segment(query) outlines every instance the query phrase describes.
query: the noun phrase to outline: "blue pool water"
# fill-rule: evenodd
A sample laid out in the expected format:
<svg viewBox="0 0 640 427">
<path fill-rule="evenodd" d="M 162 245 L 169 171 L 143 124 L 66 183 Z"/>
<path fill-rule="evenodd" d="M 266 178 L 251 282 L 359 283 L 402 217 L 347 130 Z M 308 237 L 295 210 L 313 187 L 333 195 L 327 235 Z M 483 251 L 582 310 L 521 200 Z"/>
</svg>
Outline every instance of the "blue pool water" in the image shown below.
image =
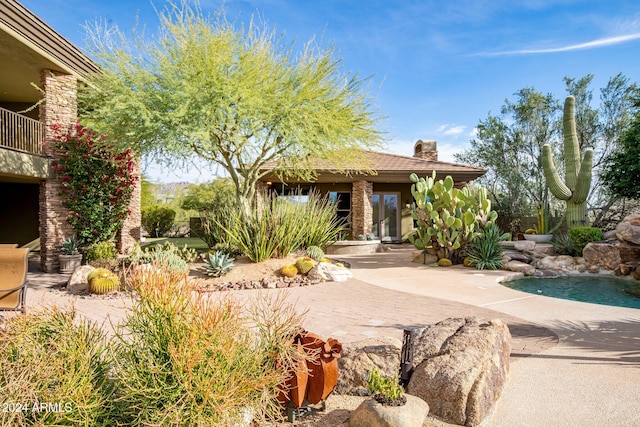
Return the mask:
<svg viewBox="0 0 640 427">
<path fill-rule="evenodd" d="M 640 309 L 640 298 L 629 295 L 623 291 L 630 288 L 640 286 L 640 282 L 605 276 L 569 276 L 554 278 L 523 278 L 501 283 L 510 288 L 529 293 L 570 300 L 599 304 Z"/>
</svg>

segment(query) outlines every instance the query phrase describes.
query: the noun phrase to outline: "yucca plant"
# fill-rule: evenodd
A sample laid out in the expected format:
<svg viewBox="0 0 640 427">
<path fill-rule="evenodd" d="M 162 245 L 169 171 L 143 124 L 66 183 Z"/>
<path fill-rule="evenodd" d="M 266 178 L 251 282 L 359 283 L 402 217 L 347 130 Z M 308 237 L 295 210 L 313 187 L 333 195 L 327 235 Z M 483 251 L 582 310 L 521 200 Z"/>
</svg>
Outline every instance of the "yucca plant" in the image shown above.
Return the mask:
<svg viewBox="0 0 640 427">
<path fill-rule="evenodd" d="M 230 257 L 229 254 L 219 251 L 215 251 L 217 252 L 209 253 L 205 259 L 205 263 L 206 275 L 214 277 L 221 277 L 225 275 L 233 269 L 235 259 Z"/>
<path fill-rule="evenodd" d="M 502 233 L 498 226 L 493 223 L 489 223 L 478 236 L 472 240 L 467 251 L 467 255 L 472 265 L 481 270 L 485 269 L 492 270 L 496 270 L 501 268 L 503 264 L 502 258 L 503 256 L 503 247 L 498 243 L 509 239 L 509 233 Z"/>
</svg>

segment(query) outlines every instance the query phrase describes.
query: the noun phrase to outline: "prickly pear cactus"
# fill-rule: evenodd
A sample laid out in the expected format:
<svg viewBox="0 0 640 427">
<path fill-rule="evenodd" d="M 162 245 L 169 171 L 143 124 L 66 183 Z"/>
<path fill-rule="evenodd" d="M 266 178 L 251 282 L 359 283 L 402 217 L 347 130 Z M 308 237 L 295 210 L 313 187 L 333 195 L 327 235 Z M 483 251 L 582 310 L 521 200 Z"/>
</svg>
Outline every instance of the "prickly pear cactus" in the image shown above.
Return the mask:
<svg viewBox="0 0 640 427">
<path fill-rule="evenodd" d="M 484 188 L 473 189 L 468 186 L 462 189 L 455 188 L 453 179 L 449 176 L 442 180 L 436 180 L 435 170 L 431 177 L 420 178 L 415 174 L 411 174 L 410 178 L 413 183 L 411 189 L 415 202 L 413 213 L 413 218 L 417 220 L 418 226 L 416 233 L 410 236 L 409 240 L 418 250 L 432 250 L 441 259 L 449 259 L 458 264 L 462 260 L 467 243 L 473 238 L 480 226 L 496 220 L 497 213 L 491 210 L 491 203 Z"/>
<path fill-rule="evenodd" d="M 117 291 L 120 289 L 120 280 L 114 273 L 104 268 L 97 268 L 90 273 L 87 278 L 90 292 L 98 295 L 102 295 Z"/>
<path fill-rule="evenodd" d="M 587 205 L 586 201 L 590 190 L 594 151 L 590 148 L 586 150 L 582 159 L 577 135 L 574 111 L 575 107 L 575 100 L 572 95 L 565 99 L 563 118 L 564 153 L 565 175 L 565 182 L 562 182 L 554 162 L 550 144 L 545 144 L 542 149 L 542 163 L 547 187 L 556 198 L 566 201 L 566 217 L 568 229 L 590 225 L 587 214 Z"/>
</svg>

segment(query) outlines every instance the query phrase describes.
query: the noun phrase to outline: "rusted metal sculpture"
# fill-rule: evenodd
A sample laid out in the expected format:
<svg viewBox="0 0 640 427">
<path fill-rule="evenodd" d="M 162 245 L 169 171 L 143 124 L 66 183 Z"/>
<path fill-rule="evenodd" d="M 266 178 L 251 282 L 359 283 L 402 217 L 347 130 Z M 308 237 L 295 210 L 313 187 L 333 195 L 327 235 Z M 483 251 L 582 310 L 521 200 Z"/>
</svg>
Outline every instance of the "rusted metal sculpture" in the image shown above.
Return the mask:
<svg viewBox="0 0 640 427">
<path fill-rule="evenodd" d="M 330 338 L 326 341 L 317 335 L 303 330 L 295 337 L 294 342 L 300 352 L 304 352 L 307 356 L 307 360 L 302 360 L 287 382 L 287 392 L 278 397 L 280 402 L 287 405 L 289 421 L 295 421 L 295 409 L 303 408 L 323 402 L 333 392 L 338 380 L 338 368 L 337 359 L 341 356 L 342 346 L 336 339 Z"/>
</svg>

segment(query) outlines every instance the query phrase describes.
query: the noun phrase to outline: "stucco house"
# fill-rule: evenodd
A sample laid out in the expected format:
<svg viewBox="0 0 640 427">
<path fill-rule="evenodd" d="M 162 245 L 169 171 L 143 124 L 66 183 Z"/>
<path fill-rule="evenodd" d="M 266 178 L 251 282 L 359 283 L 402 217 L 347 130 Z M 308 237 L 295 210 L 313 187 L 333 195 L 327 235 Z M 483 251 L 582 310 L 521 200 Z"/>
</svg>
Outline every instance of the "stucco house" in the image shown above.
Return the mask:
<svg viewBox="0 0 640 427">
<path fill-rule="evenodd" d="M 406 156 L 374 152 L 368 152 L 369 167 L 376 174 L 368 174 L 361 171 L 352 171 L 348 174 L 340 173 L 325 165 L 315 169 L 316 179 L 312 182 L 303 182 L 286 176 L 286 171 L 276 174 L 276 162 L 267 163 L 261 172 L 265 172 L 258 186 L 263 190 L 273 191 L 279 194 L 304 194 L 313 189 L 338 201 L 338 215 L 347 218 L 353 240 L 371 234 L 384 242 L 398 242 L 406 240 L 415 229 L 411 213 L 411 205 L 413 201 L 409 177 L 412 172 L 421 176 L 430 176 L 434 170 L 438 180 L 448 175 L 452 176 L 457 185 L 461 186 L 485 174 L 487 169 L 461 164 L 438 161 L 437 142 L 432 140 L 419 140 L 415 143 L 413 156 Z M 280 180 L 279 175 L 285 177 Z"/>
<path fill-rule="evenodd" d="M 59 250 L 63 239 L 74 234 L 67 221 L 68 211 L 62 206 L 59 194 L 60 184 L 50 167 L 55 154 L 47 143 L 53 140 L 52 124 L 69 125 L 77 119 L 76 97 L 78 84 L 89 74 L 99 72 L 97 65 L 77 48 L 16 0 L 0 0 L 0 243 L 16 243 L 23 245 L 40 238 L 41 269 L 46 272 L 57 271 Z M 140 237 L 140 193 L 137 187 L 130 208 L 132 213 L 118 236 L 118 248 L 125 253 Z"/>
</svg>

